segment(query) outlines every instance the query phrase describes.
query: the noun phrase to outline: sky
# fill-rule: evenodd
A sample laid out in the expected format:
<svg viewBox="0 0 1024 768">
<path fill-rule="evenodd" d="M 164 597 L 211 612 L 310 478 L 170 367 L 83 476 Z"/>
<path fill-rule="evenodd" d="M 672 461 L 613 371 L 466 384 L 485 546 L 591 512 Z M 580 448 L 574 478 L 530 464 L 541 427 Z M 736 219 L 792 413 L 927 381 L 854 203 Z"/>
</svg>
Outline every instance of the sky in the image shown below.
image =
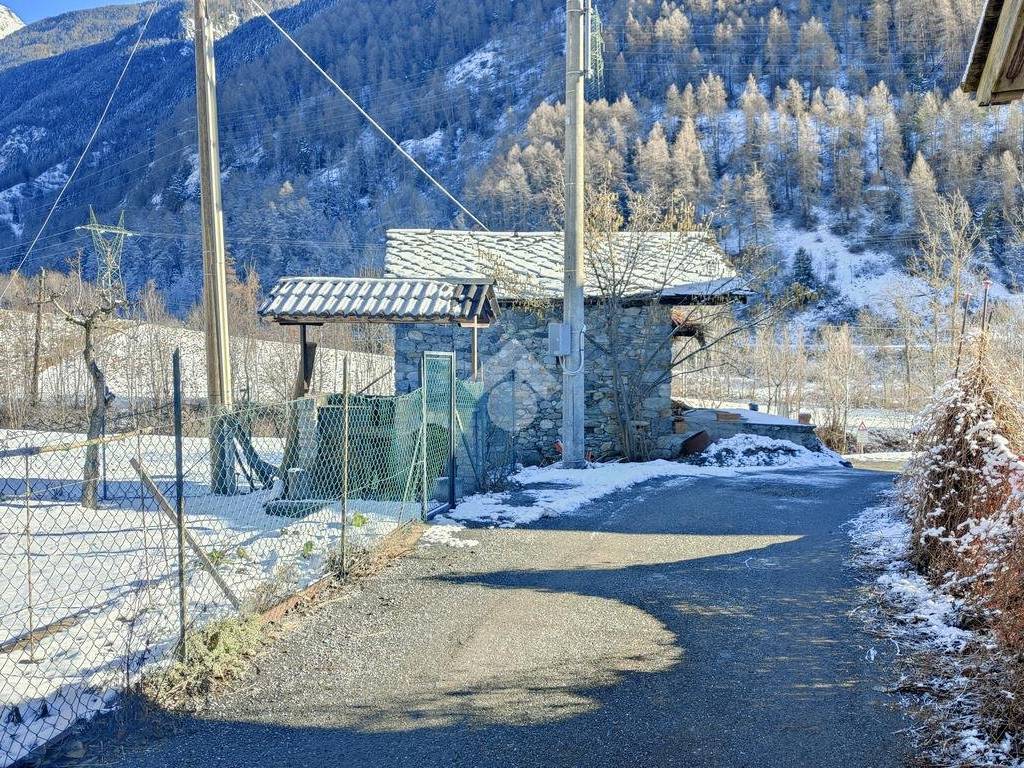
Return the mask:
<svg viewBox="0 0 1024 768">
<path fill-rule="evenodd" d="M 29 23 L 43 18 L 60 14 L 67 11 L 113 4 L 127 4 L 140 2 L 140 0 L 0 0 L 0 4 L 5 5 L 15 12 L 24 22 Z"/>
</svg>

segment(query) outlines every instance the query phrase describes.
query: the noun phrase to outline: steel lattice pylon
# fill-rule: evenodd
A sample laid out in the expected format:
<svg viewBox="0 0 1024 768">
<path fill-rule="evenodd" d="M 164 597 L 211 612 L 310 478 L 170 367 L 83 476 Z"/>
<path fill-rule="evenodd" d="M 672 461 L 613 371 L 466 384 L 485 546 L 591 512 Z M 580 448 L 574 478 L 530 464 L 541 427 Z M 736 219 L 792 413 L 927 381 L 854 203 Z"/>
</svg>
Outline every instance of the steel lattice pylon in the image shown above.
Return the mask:
<svg viewBox="0 0 1024 768">
<path fill-rule="evenodd" d="M 98 221 L 94 209 L 90 206 L 88 225 L 76 228 L 90 233 L 97 261 L 97 281 L 101 289 L 109 298 L 112 303 L 122 302 L 127 298 L 121 270 L 121 257 L 125 239 L 135 234 L 125 228 L 125 215 L 122 210 L 117 226 L 103 225 Z"/>
</svg>

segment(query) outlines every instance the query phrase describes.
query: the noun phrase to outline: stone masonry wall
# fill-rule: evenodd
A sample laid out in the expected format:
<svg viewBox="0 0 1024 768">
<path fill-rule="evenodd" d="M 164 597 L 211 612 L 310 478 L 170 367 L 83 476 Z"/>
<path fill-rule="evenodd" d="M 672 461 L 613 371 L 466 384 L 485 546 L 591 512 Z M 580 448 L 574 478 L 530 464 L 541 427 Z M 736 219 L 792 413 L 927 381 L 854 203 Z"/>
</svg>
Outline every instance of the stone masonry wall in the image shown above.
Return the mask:
<svg viewBox="0 0 1024 768">
<path fill-rule="evenodd" d="M 519 460 L 528 465 L 558 460 L 556 446 L 561 426 L 561 371 L 555 358 L 547 354 L 548 323 L 559 319 L 561 308 L 555 305 L 543 314 L 505 308 L 495 326 L 479 331 L 480 364 L 484 383 L 490 394 L 489 412 L 493 421 L 517 436 Z M 653 386 L 634 416 L 641 434 L 649 439 L 652 457 L 673 458 L 678 455 L 681 439 L 673 430 L 670 379 L 654 384 L 671 360 L 671 344 L 662 344 L 670 330 L 669 307 L 643 306 L 623 309 L 619 325 L 620 337 L 628 342 L 618 362 L 625 376 L 635 375 L 649 357 L 648 376 Z M 608 342 L 600 306 L 588 305 L 586 312 L 588 338 L 585 344 L 586 402 L 586 448 L 596 458 L 607 458 L 621 453 L 612 387 L 611 362 L 602 350 Z M 398 326 L 395 339 L 397 392 L 408 392 L 419 386 L 421 357 L 424 351 L 455 351 L 459 378 L 468 379 L 471 372 L 470 348 L 472 331 L 455 326 L 417 324 Z"/>
</svg>

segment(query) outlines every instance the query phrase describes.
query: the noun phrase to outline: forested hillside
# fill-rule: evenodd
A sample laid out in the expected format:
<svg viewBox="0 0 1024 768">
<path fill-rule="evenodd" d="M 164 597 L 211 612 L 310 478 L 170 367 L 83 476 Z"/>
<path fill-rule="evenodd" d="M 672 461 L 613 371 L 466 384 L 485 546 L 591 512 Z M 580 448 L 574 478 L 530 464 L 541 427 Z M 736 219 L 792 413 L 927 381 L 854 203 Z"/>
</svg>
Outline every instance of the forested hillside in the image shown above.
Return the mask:
<svg viewBox="0 0 1024 768">
<path fill-rule="evenodd" d="M 592 187 L 645 194 L 664 206 L 681 196 L 715 219 L 732 251 L 750 253 L 829 300 L 817 309 L 824 317 L 851 316 L 863 304 L 885 311 L 880 289 L 916 269 L 913 253 L 931 212 L 961 194 L 973 225 L 984 225 L 978 265 L 1006 286 L 1024 275 L 1017 258 L 1015 213 L 1021 201 L 1018 169 L 1024 161 L 1024 115 L 1018 107 L 981 111 L 955 90 L 979 11 L 977 0 L 802 1 L 797 3 L 689 0 L 611 0 L 597 3 L 602 17 L 602 64 L 589 89 L 588 156 Z M 430 170 L 440 176 L 492 229 L 558 226 L 546 193 L 561 173 L 563 12 L 561 0 L 463 2 L 459 0 L 309 0 L 277 3 L 279 20 Z M 350 272 L 379 263 L 384 229 L 403 226 L 465 226 L 448 201 L 433 191 L 261 18 L 245 23 L 247 2 L 219 6 L 222 38 L 218 44 L 225 204 L 232 257 L 240 271 L 255 268 L 265 283 L 286 272 Z M 125 208 L 128 226 L 139 233 L 126 257 L 126 276 L 135 290 L 150 278 L 166 289 L 173 310 L 185 311 L 198 296 L 198 189 L 190 35 L 184 3 L 158 10 L 93 153 L 24 271 L 61 264 L 84 241 L 73 232 L 92 203 L 104 219 Z M 87 45 L 69 47 L 41 21 L 0 42 L 0 80 L 0 265 L 16 266 L 97 117 L 81 104 L 102 104 L 136 35 L 140 6 L 112 13 L 108 38 L 94 29 Z M 60 27 L 86 23 L 69 13 Z"/>
</svg>

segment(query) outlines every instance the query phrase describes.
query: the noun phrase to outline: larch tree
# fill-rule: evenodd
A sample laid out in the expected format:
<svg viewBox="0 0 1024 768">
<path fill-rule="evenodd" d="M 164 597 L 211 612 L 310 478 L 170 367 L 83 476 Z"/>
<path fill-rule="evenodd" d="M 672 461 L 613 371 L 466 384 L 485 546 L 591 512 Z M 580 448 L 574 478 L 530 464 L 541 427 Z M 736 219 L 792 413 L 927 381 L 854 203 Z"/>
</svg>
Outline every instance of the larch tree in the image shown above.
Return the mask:
<svg viewBox="0 0 1024 768">
<path fill-rule="evenodd" d="M 768 145 L 771 133 L 770 107 L 767 100 L 761 92 L 754 75 L 750 73 L 744 92 L 740 96 L 739 103 L 744 116 L 746 130 L 742 149 L 744 161 L 747 167 L 758 165 L 764 166 L 768 159 Z"/>
<path fill-rule="evenodd" d="M 697 97 L 698 113 L 705 125 L 711 140 L 712 151 L 715 175 L 721 172 L 724 162 L 724 118 L 727 108 L 727 96 L 725 86 L 721 77 L 713 73 L 705 77 L 700 83 L 697 90 Z"/>
<path fill-rule="evenodd" d="M 669 88 L 666 95 L 666 111 L 669 116 L 677 119 L 681 122 L 686 119 L 696 119 L 698 112 L 696 100 L 692 84 L 687 83 L 682 91 L 673 83 Z"/>
<path fill-rule="evenodd" d="M 776 6 L 769 12 L 767 34 L 764 51 L 765 64 L 773 86 L 779 85 L 786 80 L 793 44 L 792 36 L 789 24 L 785 14 Z"/>
<path fill-rule="evenodd" d="M 796 181 L 799 192 L 799 217 L 802 225 L 809 226 L 814 222 L 814 209 L 819 203 L 821 188 L 821 149 L 818 132 L 809 116 L 805 113 L 797 121 L 795 167 Z"/>
<path fill-rule="evenodd" d="M 873 176 L 877 174 L 886 184 L 893 186 L 904 177 L 904 148 L 902 134 L 894 108 L 891 93 L 882 80 L 871 89 L 867 103 L 869 155 L 871 162 L 870 171 Z"/>
<path fill-rule="evenodd" d="M 815 17 L 811 17 L 799 30 L 797 43 L 798 59 L 798 71 L 811 82 L 811 87 L 824 87 L 832 84 L 839 64 L 839 57 L 834 43 L 823 23 Z"/>
<path fill-rule="evenodd" d="M 676 192 L 683 200 L 699 209 L 712 188 L 712 181 L 707 162 L 697 134 L 697 130 L 693 119 L 687 118 L 683 123 L 672 146 L 671 158 L 672 164 L 672 176 Z"/>
<path fill-rule="evenodd" d="M 744 208 L 748 218 L 747 231 L 747 245 L 757 249 L 765 254 L 772 244 L 773 220 L 771 201 L 764 174 L 760 167 L 755 165 L 752 170 L 744 179 L 743 196 Z"/>
<path fill-rule="evenodd" d="M 909 192 L 909 201 L 912 208 L 908 220 L 914 223 L 915 230 L 919 233 L 924 233 L 930 221 L 934 219 L 938 206 L 939 199 L 935 177 L 929 164 L 922 154 L 918 152 L 912 165 L 908 180 Z"/>
<path fill-rule="evenodd" d="M 638 144 L 635 162 L 636 171 L 640 187 L 651 202 L 662 211 L 666 208 L 670 199 L 673 179 L 671 154 L 664 130 L 660 122 L 655 122 L 645 142 Z"/>
</svg>

